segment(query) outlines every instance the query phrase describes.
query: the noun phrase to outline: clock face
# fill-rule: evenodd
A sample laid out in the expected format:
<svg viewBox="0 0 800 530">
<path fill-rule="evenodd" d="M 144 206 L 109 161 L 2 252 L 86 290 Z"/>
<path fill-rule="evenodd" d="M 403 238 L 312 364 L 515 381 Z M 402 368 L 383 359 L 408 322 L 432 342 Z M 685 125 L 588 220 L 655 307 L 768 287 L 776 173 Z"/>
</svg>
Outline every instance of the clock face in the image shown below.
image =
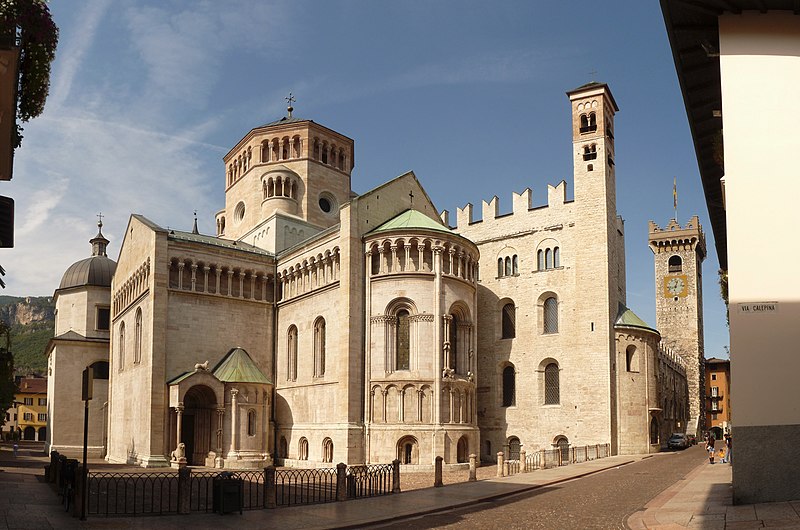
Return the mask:
<svg viewBox="0 0 800 530">
<path fill-rule="evenodd" d="M 669 276 L 664 278 L 664 295 L 667 297 L 685 297 L 687 294 L 687 279 L 685 275 L 679 275 L 677 276 Z"/>
</svg>

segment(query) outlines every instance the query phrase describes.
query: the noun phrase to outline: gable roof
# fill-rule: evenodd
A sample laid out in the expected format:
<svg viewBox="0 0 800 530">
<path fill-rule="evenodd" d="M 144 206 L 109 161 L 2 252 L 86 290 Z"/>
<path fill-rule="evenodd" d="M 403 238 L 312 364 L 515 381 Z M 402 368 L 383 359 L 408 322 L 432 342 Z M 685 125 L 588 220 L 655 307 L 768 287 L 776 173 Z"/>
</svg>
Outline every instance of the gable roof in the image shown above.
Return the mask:
<svg viewBox="0 0 800 530">
<path fill-rule="evenodd" d="M 408 209 L 369 232 L 374 233 L 383 232 L 398 229 L 423 229 L 439 231 L 447 233 L 452 233 L 448 228 L 432 219 L 428 216 L 414 209 Z"/>
<path fill-rule="evenodd" d="M 211 371 L 214 376 L 219 380 L 223 382 L 256 383 L 272 384 L 244 349 L 238 347 L 230 350 Z"/>
</svg>

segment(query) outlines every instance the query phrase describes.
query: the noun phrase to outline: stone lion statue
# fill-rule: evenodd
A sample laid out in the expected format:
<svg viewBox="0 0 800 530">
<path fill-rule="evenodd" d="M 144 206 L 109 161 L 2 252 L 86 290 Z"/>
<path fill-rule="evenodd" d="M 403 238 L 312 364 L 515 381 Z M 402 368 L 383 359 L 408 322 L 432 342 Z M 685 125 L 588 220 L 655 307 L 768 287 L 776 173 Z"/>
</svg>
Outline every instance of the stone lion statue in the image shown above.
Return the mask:
<svg viewBox="0 0 800 530">
<path fill-rule="evenodd" d="M 171 461 L 177 462 L 185 459 L 185 444 L 181 442 L 174 451 L 171 452 Z"/>
</svg>

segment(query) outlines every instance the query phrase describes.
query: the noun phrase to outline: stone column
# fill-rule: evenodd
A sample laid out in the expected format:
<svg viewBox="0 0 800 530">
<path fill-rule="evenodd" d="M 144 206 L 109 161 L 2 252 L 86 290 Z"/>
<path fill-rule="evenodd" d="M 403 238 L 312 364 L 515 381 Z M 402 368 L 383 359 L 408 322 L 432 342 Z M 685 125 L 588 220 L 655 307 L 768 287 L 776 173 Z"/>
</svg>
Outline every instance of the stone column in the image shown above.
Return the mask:
<svg viewBox="0 0 800 530">
<path fill-rule="evenodd" d="M 191 267 L 191 291 L 196 291 L 196 284 L 197 280 L 196 275 L 198 265 L 192 262 Z"/>
<path fill-rule="evenodd" d="M 216 445 L 217 456 L 215 460 L 215 467 L 221 468 L 224 462 L 223 457 L 224 420 L 224 413 L 225 409 L 223 405 L 223 407 L 218 407 L 216 410 L 218 418 L 218 427 L 216 432 L 217 436 Z"/>
<path fill-rule="evenodd" d="M 221 278 L 221 274 L 222 270 L 219 266 L 215 266 L 215 294 L 220 294 Z"/>
<path fill-rule="evenodd" d="M 436 456 L 435 461 L 435 482 L 434 487 L 442 487 L 443 485 L 442 475 L 443 465 L 443 456 Z"/>
<path fill-rule="evenodd" d="M 501 451 L 497 453 L 497 469 L 496 476 L 499 477 L 505 476 L 504 471 L 504 453 L 505 452 Z"/>
<path fill-rule="evenodd" d="M 244 298 L 244 280 L 247 274 L 244 270 L 240 270 L 238 274 L 239 282 L 239 298 Z"/>
<path fill-rule="evenodd" d="M 228 281 L 227 288 L 227 296 L 232 296 L 232 281 L 234 273 L 233 269 L 228 269 L 227 274 Z"/>
<path fill-rule="evenodd" d="M 404 243 L 405 259 L 404 264 L 403 271 L 408 271 L 411 269 L 410 264 L 410 246 L 408 243 Z"/>
<path fill-rule="evenodd" d="M 208 293 L 209 274 L 210 270 L 210 266 L 206 265 L 203 267 L 204 277 L 204 282 L 203 291 L 207 293 Z"/>
<path fill-rule="evenodd" d="M 178 289 L 183 289 L 183 273 L 185 265 L 185 264 L 182 260 L 178 262 Z"/>
<path fill-rule="evenodd" d="M 239 440 L 238 425 L 238 413 L 237 408 L 238 404 L 237 401 L 238 389 L 231 389 L 231 452 L 238 453 L 238 444 Z"/>
</svg>

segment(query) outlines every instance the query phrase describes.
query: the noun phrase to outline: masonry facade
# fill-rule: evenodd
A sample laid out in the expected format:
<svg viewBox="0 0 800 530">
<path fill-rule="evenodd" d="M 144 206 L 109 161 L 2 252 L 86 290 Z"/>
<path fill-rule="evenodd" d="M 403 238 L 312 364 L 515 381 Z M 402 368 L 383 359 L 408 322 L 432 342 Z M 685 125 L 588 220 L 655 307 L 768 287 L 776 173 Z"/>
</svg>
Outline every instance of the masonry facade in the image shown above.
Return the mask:
<svg viewBox="0 0 800 530">
<path fill-rule="evenodd" d="M 473 452 L 489 462 L 502 450 L 514 457 L 522 446 L 531 449 L 610 443 L 614 452 L 654 452 L 686 417 L 685 365 L 660 343 L 662 337 L 625 306 L 624 225 L 616 210 L 613 129 L 617 106 L 607 84 L 591 83 L 569 92 L 573 128 L 574 200 L 566 199 L 566 182 L 549 187 L 547 205 L 534 208 L 531 189 L 515 195 L 512 215 L 499 216 L 497 198 L 483 205 L 483 219 L 472 220 L 472 204 L 458 210 L 456 227 L 450 227 L 448 212 L 439 212 L 411 171 L 359 196 L 351 192 L 354 141 L 310 120 L 287 117 L 251 130 L 225 157 L 226 207 L 217 213 L 215 236 L 165 229 L 139 215 L 130 217 L 111 287 L 111 314 L 107 460 L 151 466 L 198 464 L 230 468 L 266 465 L 314 466 L 399 460 L 406 466 L 429 466 L 441 455 L 447 464 L 465 463 Z M 668 416 L 664 401 L 678 411 Z"/>
</svg>

